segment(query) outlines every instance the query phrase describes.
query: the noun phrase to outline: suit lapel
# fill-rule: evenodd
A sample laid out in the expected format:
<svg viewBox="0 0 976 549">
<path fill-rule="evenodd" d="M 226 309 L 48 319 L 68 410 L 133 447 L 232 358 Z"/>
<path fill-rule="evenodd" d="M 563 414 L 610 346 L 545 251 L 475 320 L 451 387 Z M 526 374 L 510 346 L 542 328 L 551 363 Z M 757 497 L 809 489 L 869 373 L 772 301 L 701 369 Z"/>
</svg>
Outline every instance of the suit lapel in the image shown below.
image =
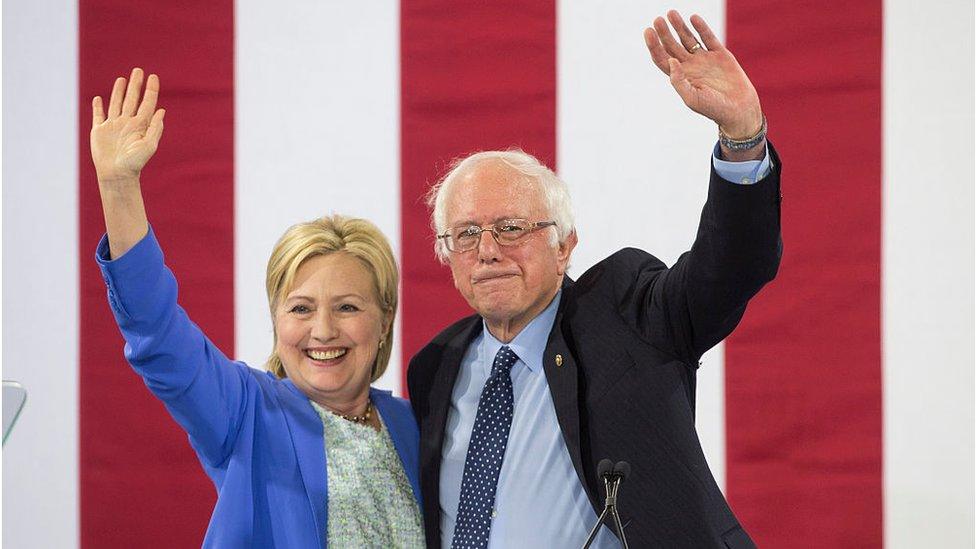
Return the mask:
<svg viewBox="0 0 976 549">
<path fill-rule="evenodd" d="M 428 538 L 434 533 L 439 532 L 440 522 L 440 504 L 439 487 L 442 450 L 447 417 L 450 406 L 453 389 L 457 379 L 463 357 L 469 343 L 481 332 L 482 324 L 480 317 L 473 315 L 469 324 L 445 345 L 432 381 L 428 398 L 429 411 L 421 426 L 421 473 L 424 498 L 423 499 Z M 428 539 L 428 547 L 440 547 L 439 536 L 436 540 Z"/>
<path fill-rule="evenodd" d="M 588 481 L 582 459 L 581 440 L 581 424 L 579 398 L 579 383 L 580 375 L 579 366 L 575 358 L 575 354 L 563 336 L 562 327 L 567 308 L 573 299 L 573 287 L 574 281 L 567 276 L 563 282 L 561 299 L 543 357 L 543 365 L 559 425 L 573 465 L 592 504 L 597 511 L 602 508 Z"/>
</svg>

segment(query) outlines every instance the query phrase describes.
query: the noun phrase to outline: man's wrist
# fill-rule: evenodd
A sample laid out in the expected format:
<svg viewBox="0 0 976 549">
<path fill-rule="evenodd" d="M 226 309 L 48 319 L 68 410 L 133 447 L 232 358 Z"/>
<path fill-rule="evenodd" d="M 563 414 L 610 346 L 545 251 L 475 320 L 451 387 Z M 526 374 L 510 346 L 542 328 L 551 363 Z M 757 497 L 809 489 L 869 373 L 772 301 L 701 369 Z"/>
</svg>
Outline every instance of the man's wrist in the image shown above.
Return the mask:
<svg viewBox="0 0 976 549">
<path fill-rule="evenodd" d="M 719 145 L 720 159 L 731 162 L 742 162 L 747 161 L 762 160 L 765 156 L 767 140 L 763 139 L 752 148 L 741 150 L 734 150 L 729 148 L 720 141 Z"/>
<path fill-rule="evenodd" d="M 751 108 L 741 113 L 741 117 L 736 120 L 727 120 L 723 122 L 718 122 L 719 135 L 734 141 L 746 141 L 760 134 L 766 127 L 766 118 L 758 104 L 755 108 Z"/>
</svg>

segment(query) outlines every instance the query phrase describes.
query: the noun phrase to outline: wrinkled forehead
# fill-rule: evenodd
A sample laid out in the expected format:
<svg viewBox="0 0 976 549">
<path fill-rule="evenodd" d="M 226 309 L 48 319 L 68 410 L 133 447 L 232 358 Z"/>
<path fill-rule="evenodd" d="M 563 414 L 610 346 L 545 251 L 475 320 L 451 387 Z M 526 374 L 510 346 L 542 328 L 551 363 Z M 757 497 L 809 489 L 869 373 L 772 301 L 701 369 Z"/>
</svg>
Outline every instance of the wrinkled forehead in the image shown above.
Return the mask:
<svg viewBox="0 0 976 549">
<path fill-rule="evenodd" d="M 483 224 L 506 218 L 526 218 L 534 221 L 547 215 L 547 209 L 541 187 L 536 181 L 500 160 L 494 159 L 482 162 L 460 173 L 449 189 L 446 199 L 447 223 L 452 226 L 458 223 L 472 222 Z"/>
</svg>

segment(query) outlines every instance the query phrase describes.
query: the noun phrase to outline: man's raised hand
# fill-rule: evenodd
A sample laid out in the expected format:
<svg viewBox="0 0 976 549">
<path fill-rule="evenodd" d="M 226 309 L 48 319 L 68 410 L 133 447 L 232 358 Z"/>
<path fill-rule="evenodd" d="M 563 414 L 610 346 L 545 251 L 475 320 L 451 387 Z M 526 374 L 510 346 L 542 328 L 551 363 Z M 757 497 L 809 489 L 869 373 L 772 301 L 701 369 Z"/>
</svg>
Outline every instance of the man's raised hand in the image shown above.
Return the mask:
<svg viewBox="0 0 976 549">
<path fill-rule="evenodd" d="M 733 139 L 744 140 L 756 135 L 761 129 L 763 117 L 758 95 L 749 79 L 731 52 L 725 48 L 700 16 L 694 14 L 690 20 L 701 39 L 701 43 L 676 11 L 672 10 L 666 14 L 678 37 L 676 41 L 663 17 L 656 18 L 652 28 L 645 29 L 644 37 L 653 61 L 657 67 L 670 77 L 671 84 L 688 107 L 714 121 L 726 135 Z"/>
<path fill-rule="evenodd" d="M 123 77 L 117 78 L 113 87 L 106 115 L 101 97 L 96 96 L 92 102 L 92 127 L 90 135 L 91 151 L 99 182 L 105 184 L 128 182 L 137 180 L 142 169 L 155 152 L 163 131 L 164 109 L 156 109 L 159 90 L 159 80 L 155 74 L 151 74 L 146 81 L 145 94 L 142 94 L 143 70 L 134 68 L 128 81 Z"/>
</svg>

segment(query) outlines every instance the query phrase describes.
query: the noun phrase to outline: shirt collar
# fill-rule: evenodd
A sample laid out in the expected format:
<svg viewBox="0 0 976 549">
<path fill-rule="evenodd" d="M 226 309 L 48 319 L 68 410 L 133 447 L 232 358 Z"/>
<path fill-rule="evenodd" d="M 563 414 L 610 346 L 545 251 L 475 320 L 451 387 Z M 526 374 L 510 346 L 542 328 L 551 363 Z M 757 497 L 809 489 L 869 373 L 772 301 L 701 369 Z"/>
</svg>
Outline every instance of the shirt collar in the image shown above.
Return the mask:
<svg viewBox="0 0 976 549">
<path fill-rule="evenodd" d="M 538 372 L 542 367 L 542 359 L 555 318 L 561 297 L 561 288 L 546 308 L 526 325 L 507 346 L 518 356 L 520 361 L 526 365 L 531 372 Z M 488 330 L 487 325 L 483 319 L 483 337 L 482 348 L 485 359 L 483 363 L 489 373 L 495 356 L 504 343 L 495 338 Z"/>
</svg>

